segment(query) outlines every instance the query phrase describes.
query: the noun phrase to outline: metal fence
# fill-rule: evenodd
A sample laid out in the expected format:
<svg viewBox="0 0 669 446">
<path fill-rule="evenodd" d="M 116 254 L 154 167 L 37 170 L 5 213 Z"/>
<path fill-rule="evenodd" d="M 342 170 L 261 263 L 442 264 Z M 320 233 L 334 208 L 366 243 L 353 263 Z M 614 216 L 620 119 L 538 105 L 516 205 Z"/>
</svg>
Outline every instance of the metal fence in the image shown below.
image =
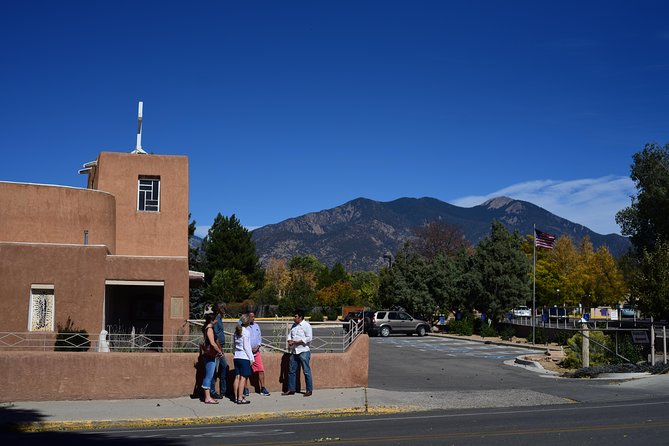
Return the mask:
<svg viewBox="0 0 669 446">
<path fill-rule="evenodd" d="M 649 320 L 638 320 L 616 321 L 606 320 L 602 321 L 592 320 L 585 322 L 576 318 L 559 318 L 544 320 L 537 318 L 535 328 L 552 330 L 556 333 L 567 333 L 567 337 L 592 331 L 600 331 L 610 336 L 614 342 L 614 348 L 609 351 L 629 363 L 629 360 L 620 354 L 618 348 L 620 336 L 624 336 L 632 340 L 634 344 L 643 346 L 648 353 L 648 362 L 655 365 L 659 356 L 663 363 L 667 365 L 667 334 L 669 330 L 665 324 L 660 325 Z M 503 322 L 530 328 L 532 324 L 532 317 L 517 317 L 509 320 Z M 619 326 L 626 321 L 627 328 Z M 606 346 L 600 345 L 600 347 L 609 350 Z"/>
<path fill-rule="evenodd" d="M 188 329 L 180 330 L 173 334 L 152 334 L 131 332 L 127 333 L 110 333 L 102 332 L 98 334 L 42 332 L 0 332 L 0 351 L 40 351 L 147 352 L 151 351 L 167 353 L 188 352 L 198 352 L 203 339 L 201 328 L 203 320 L 188 320 Z M 313 333 L 313 339 L 310 346 L 312 352 L 345 352 L 363 331 L 363 323 L 331 321 L 333 322 L 311 322 Z M 287 352 L 287 337 L 293 321 L 277 319 L 269 321 L 255 321 L 260 325 L 263 337 L 262 347 L 268 351 Z M 231 352 L 234 345 L 232 341 L 232 328 L 237 321 L 224 321 L 227 336 L 224 351 Z"/>
</svg>

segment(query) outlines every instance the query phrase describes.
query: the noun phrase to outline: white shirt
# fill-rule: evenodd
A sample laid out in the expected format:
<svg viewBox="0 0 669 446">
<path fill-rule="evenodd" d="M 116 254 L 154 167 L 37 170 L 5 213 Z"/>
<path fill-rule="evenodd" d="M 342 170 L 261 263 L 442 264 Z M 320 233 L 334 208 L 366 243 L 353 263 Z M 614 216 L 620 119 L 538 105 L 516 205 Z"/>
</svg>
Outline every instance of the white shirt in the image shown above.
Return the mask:
<svg viewBox="0 0 669 446">
<path fill-rule="evenodd" d="M 312 327 L 306 320 L 302 320 L 298 325 L 294 323 L 288 335 L 288 340 L 299 341 L 303 341 L 304 344 L 293 345 L 292 349 L 294 353 L 299 354 L 310 350 L 309 346 L 312 339 Z"/>
<path fill-rule="evenodd" d="M 250 332 L 247 327 L 243 327 L 241 336 L 234 335 L 235 348 L 234 357 L 236 359 L 246 359 L 253 363 L 254 361 L 254 356 L 250 344 Z"/>
</svg>

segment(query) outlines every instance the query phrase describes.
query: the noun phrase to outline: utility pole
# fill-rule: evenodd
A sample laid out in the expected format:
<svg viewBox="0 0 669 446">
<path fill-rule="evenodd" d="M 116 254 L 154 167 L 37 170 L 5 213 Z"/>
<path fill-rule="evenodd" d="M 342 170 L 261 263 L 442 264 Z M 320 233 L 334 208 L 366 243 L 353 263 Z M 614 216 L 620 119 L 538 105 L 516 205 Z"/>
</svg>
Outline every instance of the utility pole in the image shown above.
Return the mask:
<svg viewBox="0 0 669 446">
<path fill-rule="evenodd" d="M 589 330 L 587 321 L 584 321 L 582 327 L 582 367 L 589 367 Z"/>
</svg>

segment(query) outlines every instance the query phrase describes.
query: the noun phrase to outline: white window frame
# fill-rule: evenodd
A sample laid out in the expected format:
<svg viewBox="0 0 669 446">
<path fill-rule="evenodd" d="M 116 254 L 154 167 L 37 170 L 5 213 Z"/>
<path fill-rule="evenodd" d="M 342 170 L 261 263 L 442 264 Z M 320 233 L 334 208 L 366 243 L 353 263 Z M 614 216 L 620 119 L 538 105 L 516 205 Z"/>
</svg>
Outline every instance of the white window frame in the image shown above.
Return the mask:
<svg viewBox="0 0 669 446">
<path fill-rule="evenodd" d="M 55 288 L 53 284 L 31 284 L 30 293 L 28 325 L 28 332 L 38 332 L 42 331 L 49 332 L 54 332 L 55 310 Z M 39 328 L 32 327 L 37 315 L 33 312 L 37 303 L 37 298 L 45 298 L 46 302 L 46 326 Z"/>
<path fill-rule="evenodd" d="M 161 196 L 161 181 L 160 176 L 142 175 L 138 176 L 137 199 L 137 212 L 160 212 L 161 202 L 160 198 Z M 140 209 L 141 199 L 141 188 L 143 180 L 148 181 L 157 181 L 157 191 L 153 191 L 157 196 L 157 209 L 146 209 L 146 196 L 144 202 L 144 209 Z"/>
</svg>

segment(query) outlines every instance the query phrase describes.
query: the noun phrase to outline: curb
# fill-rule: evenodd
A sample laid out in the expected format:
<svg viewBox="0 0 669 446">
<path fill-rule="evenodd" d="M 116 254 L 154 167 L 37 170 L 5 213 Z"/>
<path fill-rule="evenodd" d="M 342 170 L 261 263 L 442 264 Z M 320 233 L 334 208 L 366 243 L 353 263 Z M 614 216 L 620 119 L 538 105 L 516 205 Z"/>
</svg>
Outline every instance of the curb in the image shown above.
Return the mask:
<svg viewBox="0 0 669 446">
<path fill-rule="evenodd" d="M 73 431 L 118 428 L 141 428 L 217 424 L 240 423 L 244 422 L 249 423 L 263 420 L 285 418 L 329 418 L 368 415 L 395 414 L 420 410 L 414 406 L 377 406 L 369 407 L 359 406 L 359 407 L 319 410 L 290 411 L 281 413 L 271 412 L 262 412 L 240 416 L 189 417 L 171 418 L 153 418 L 118 420 L 95 420 L 39 422 L 16 422 L 0 423 L 0 432 L 11 432 L 32 433 L 62 431 Z"/>
<path fill-rule="evenodd" d="M 546 370 L 542 365 L 537 362 L 532 360 L 524 359 L 521 357 L 516 357 L 514 361 L 515 364 L 523 365 L 524 366 L 531 367 L 539 369 L 543 371 L 547 371 Z"/>
</svg>

